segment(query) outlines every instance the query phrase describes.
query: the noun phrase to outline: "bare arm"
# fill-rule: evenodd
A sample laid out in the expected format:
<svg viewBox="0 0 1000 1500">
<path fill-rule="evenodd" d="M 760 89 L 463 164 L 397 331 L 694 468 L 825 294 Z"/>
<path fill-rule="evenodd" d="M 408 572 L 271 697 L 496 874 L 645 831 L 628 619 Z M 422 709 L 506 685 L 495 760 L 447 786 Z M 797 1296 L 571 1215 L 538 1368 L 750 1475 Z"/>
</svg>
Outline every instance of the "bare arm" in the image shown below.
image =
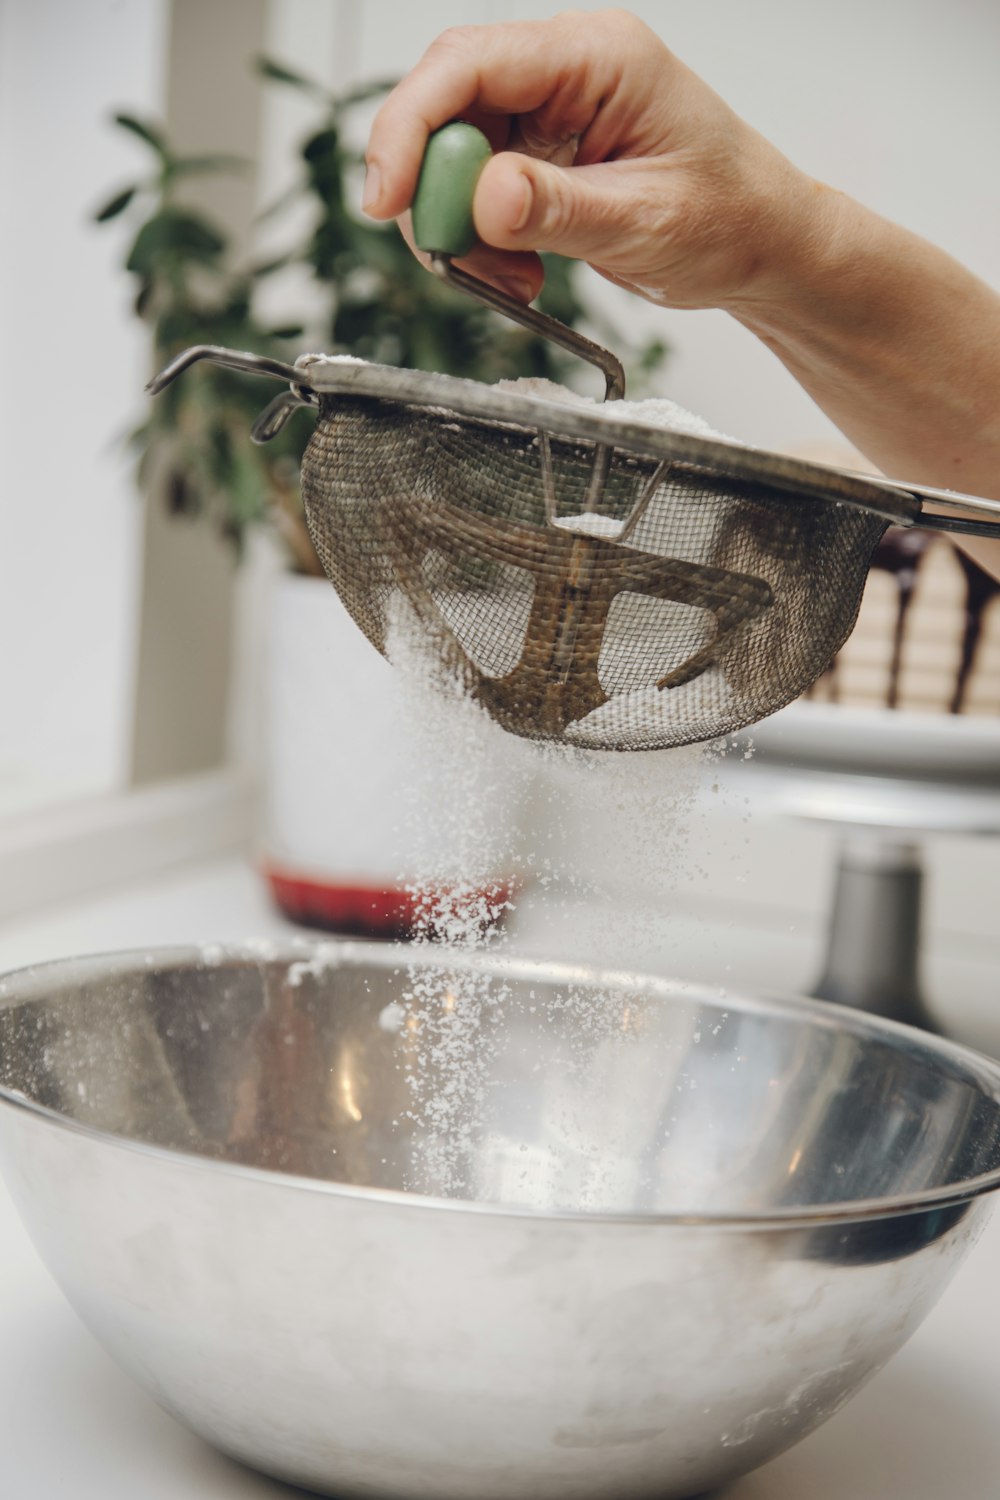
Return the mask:
<svg viewBox="0 0 1000 1500">
<path fill-rule="evenodd" d="M 538 293 L 543 275 L 536 251 L 549 250 L 587 260 L 601 274 L 655 303 L 680 308 L 725 309 L 765 342 L 858 449 L 884 473 L 1000 499 L 1000 296 L 939 249 L 806 176 L 736 115 L 640 22 L 625 12 L 565 13 L 548 21 L 465 28 L 444 34 L 383 106 L 370 135 L 368 211 L 380 219 L 402 215 L 411 201 L 426 135 L 456 115 L 473 120 L 488 133 L 496 153 L 480 179 L 473 210 L 482 245 L 469 257 L 469 267 L 527 300 Z M 1000 572 L 1000 543 L 969 543 L 984 564 Z"/>
</svg>

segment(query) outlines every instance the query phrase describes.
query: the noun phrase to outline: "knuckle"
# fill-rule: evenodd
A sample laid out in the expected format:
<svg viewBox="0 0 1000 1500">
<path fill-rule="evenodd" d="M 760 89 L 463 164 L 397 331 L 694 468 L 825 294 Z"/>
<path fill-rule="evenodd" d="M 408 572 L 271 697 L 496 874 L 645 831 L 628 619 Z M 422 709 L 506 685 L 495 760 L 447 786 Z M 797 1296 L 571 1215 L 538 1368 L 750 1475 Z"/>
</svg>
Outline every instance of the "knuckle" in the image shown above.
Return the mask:
<svg viewBox="0 0 1000 1500">
<path fill-rule="evenodd" d="M 601 11 L 590 18 L 632 39 L 642 39 L 647 43 L 655 34 L 648 25 L 632 12 L 622 8 L 612 7 Z"/>
<path fill-rule="evenodd" d="M 480 28 L 470 25 L 456 25 L 448 28 L 439 34 L 429 49 L 429 54 L 467 54 L 471 49 L 475 34 Z"/>
<path fill-rule="evenodd" d="M 540 200 L 540 223 L 536 226 L 548 238 L 561 238 L 572 228 L 575 218 L 575 198 L 570 190 L 568 182 L 560 171 L 547 173 L 541 181 L 536 177 L 536 201 Z"/>
</svg>

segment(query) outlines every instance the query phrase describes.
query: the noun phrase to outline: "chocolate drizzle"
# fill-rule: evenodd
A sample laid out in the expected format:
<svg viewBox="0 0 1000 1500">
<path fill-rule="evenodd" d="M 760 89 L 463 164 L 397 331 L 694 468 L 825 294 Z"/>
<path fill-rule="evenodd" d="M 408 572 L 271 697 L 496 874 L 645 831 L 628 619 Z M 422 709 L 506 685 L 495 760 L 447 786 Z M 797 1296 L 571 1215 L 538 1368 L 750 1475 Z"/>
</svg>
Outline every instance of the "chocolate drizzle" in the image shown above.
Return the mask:
<svg viewBox="0 0 1000 1500">
<path fill-rule="evenodd" d="M 966 614 L 962 645 L 962 652 L 949 711 L 955 714 L 962 712 L 965 693 L 980 641 L 985 610 L 994 597 L 1000 594 L 1000 582 L 984 570 L 971 557 L 956 548 L 956 555 L 962 567 L 966 582 Z"/>
<path fill-rule="evenodd" d="M 908 613 L 913 600 L 921 564 L 930 547 L 936 543 L 946 545 L 932 533 L 915 529 L 889 528 L 873 554 L 871 567 L 893 576 L 897 590 L 897 605 L 886 707 L 897 709 L 904 640 Z M 966 584 L 965 615 L 961 653 L 949 707 L 950 713 L 961 714 L 980 642 L 986 608 L 1000 592 L 1000 583 L 957 547 L 954 554 L 962 568 Z M 824 674 L 831 701 L 839 701 L 836 657 Z"/>
<path fill-rule="evenodd" d="M 916 586 L 920 565 L 927 550 L 934 539 L 931 532 L 890 527 L 877 547 L 872 560 L 872 568 L 888 573 L 894 578 L 897 590 L 897 613 L 894 627 L 893 646 L 886 706 L 894 710 L 897 706 L 906 620 Z"/>
</svg>

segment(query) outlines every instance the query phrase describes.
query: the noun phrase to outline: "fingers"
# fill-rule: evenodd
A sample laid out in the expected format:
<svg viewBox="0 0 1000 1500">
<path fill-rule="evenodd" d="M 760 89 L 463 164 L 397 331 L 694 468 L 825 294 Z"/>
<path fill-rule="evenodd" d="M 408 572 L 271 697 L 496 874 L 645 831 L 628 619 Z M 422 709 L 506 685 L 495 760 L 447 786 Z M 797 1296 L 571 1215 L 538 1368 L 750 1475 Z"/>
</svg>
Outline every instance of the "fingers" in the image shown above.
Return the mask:
<svg viewBox="0 0 1000 1500">
<path fill-rule="evenodd" d="M 477 186 L 473 205 L 476 229 L 482 240 L 499 250 L 522 251 L 529 248 L 610 265 L 627 259 L 633 249 L 647 254 L 650 238 L 655 234 L 660 213 L 652 204 L 664 196 L 660 186 L 655 194 L 647 189 L 648 170 L 645 164 L 621 162 L 579 167 L 561 167 L 513 152 L 497 154 L 486 164 Z"/>
<path fill-rule="evenodd" d="M 533 99 L 526 109 L 544 98 L 546 82 L 537 97 L 524 74 L 533 49 L 526 41 L 534 27 L 528 25 L 510 28 L 455 28 L 439 37 L 416 67 L 390 95 L 377 114 L 369 138 L 364 208 L 376 219 L 398 216 L 411 203 L 428 135 L 455 117 L 467 118 L 474 106 L 507 114 L 518 112 L 517 100 Z"/>
<path fill-rule="evenodd" d="M 549 21 L 462 28 L 445 33 L 383 105 L 371 131 L 366 209 L 376 218 L 399 217 L 411 203 L 428 135 L 451 119 L 463 116 L 487 131 L 493 151 L 477 183 L 472 213 L 480 242 L 465 261 L 468 270 L 526 302 L 538 294 L 544 275 L 536 252 L 551 252 L 587 261 L 610 279 L 666 306 L 723 306 L 760 277 L 768 223 L 774 216 L 773 147 L 762 155 L 753 133 L 637 19 L 619 11 L 560 14 Z"/>
<path fill-rule="evenodd" d="M 610 163 L 589 167 L 562 167 L 514 152 L 503 152 L 492 158 L 483 169 L 474 195 L 473 214 L 480 243 L 457 264 L 523 302 L 533 301 L 543 286 L 544 272 L 537 251 L 548 251 L 598 264 L 612 276 L 622 267 L 628 274 L 647 262 L 652 249 L 661 241 L 672 198 L 669 189 L 647 163 Z M 400 229 L 413 249 L 409 212 L 399 216 Z"/>
<path fill-rule="evenodd" d="M 544 283 L 544 269 L 538 256 L 534 254 L 505 253 L 482 244 L 456 264 L 520 301 L 526 303 L 534 300 L 539 294 Z"/>
<path fill-rule="evenodd" d="M 622 80 L 635 53 L 656 38 L 640 23 L 620 12 L 564 13 L 545 21 L 456 28 L 443 34 L 384 103 L 373 124 L 367 156 L 369 165 L 364 207 L 374 218 L 395 218 L 411 203 L 428 134 L 456 117 L 469 118 L 486 130 L 495 149 L 504 146 L 510 117 L 533 113 L 552 141 L 582 137 L 611 99 L 617 101 Z"/>
</svg>

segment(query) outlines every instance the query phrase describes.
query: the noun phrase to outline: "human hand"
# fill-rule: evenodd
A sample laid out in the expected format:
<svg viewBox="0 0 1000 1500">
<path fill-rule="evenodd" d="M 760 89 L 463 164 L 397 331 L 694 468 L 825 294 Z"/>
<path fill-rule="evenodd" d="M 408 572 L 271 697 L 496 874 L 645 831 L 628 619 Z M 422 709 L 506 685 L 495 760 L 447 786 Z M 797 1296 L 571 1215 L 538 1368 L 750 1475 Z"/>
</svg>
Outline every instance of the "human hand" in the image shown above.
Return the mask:
<svg viewBox="0 0 1000 1500">
<path fill-rule="evenodd" d="M 817 187 L 744 122 L 670 52 L 649 28 L 628 13 L 610 10 L 596 13 L 566 12 L 544 21 L 456 28 L 443 34 L 380 108 L 370 135 L 365 208 L 375 218 L 403 217 L 413 197 L 428 134 L 458 116 L 482 128 L 496 153 L 481 174 L 472 206 L 481 242 L 460 265 L 527 302 L 537 295 L 544 277 L 538 250 L 586 260 L 606 278 L 654 302 L 671 307 L 722 307 L 738 313 L 741 302 L 766 299 L 812 235 Z"/>
</svg>

